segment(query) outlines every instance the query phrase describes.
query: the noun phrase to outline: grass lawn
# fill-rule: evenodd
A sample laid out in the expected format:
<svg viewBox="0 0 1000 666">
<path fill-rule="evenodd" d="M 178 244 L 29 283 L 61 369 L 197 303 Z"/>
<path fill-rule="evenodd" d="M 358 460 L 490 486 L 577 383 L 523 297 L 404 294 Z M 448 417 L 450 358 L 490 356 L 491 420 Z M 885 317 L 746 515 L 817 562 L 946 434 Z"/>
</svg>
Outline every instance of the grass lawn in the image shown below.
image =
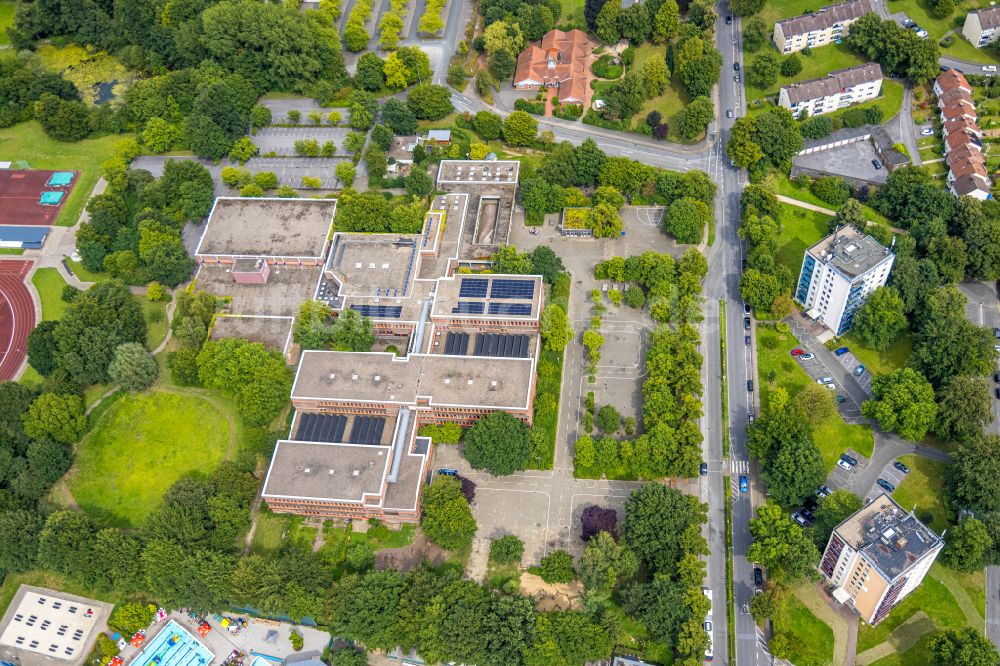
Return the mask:
<svg viewBox="0 0 1000 666">
<path fill-rule="evenodd" d="M 278 514 L 262 509 L 256 519 L 256 525 L 251 545 L 251 553 L 262 555 L 273 552 L 280 546 L 288 519 L 288 515 Z"/>
<path fill-rule="evenodd" d="M 584 12 L 584 2 L 581 0 L 560 0 L 561 10 L 559 25 L 578 25 L 582 27 L 585 23 Z"/>
<path fill-rule="evenodd" d="M 84 390 L 84 402 L 85 408 L 89 408 L 92 405 L 113 386 L 110 384 L 95 384 L 87 386 Z"/>
<path fill-rule="evenodd" d="M 951 522 L 949 512 L 944 503 L 944 489 L 946 464 L 915 455 L 900 456 L 900 460 L 910 468 L 910 472 L 893 493 L 894 499 L 907 510 L 915 507 L 917 514 L 928 511 L 934 516 L 929 526 L 940 535 Z"/>
<path fill-rule="evenodd" d="M 114 403 L 101 417 L 94 428 L 77 447 L 76 462 L 68 480 L 70 489 L 80 506 L 99 519 L 117 526 L 136 526 L 149 513 L 174 481 L 190 474 L 205 474 L 213 470 L 226 455 L 233 433 L 226 415 L 202 397 L 157 391 L 126 395 Z"/>
<path fill-rule="evenodd" d="M 787 266 L 794 276 L 798 276 L 801 266 L 804 253 L 806 249 L 817 242 L 829 233 L 828 224 L 832 217 L 828 215 L 782 203 L 782 210 L 779 221 L 781 225 L 781 232 L 777 241 L 777 262 L 782 265 Z"/>
<path fill-rule="evenodd" d="M 668 140 L 680 143 L 685 143 L 676 132 L 676 115 L 691 101 L 678 77 L 671 80 L 663 94 L 657 97 L 646 100 L 634 118 L 633 127 L 645 123 L 646 116 L 650 111 L 657 110 L 663 115 L 663 122 L 668 123 L 669 131 Z M 632 70 L 639 71 L 644 63 L 654 57 L 664 58 L 666 53 L 666 46 L 645 43 L 636 48 L 636 55 Z M 695 141 L 701 140 L 704 135 L 700 135 Z"/>
<path fill-rule="evenodd" d="M 17 3 L 12 0 L 2 0 L 0 3 L 0 45 L 9 45 L 10 41 L 6 31 L 7 27 L 13 26 L 14 20 L 14 16 Z"/>
<path fill-rule="evenodd" d="M 940 161 L 941 162 L 925 163 L 920 167 L 933 176 L 942 176 L 947 173 L 948 170 L 946 162 Z"/>
<path fill-rule="evenodd" d="M 13 160 L 26 160 L 33 169 L 78 170 L 80 174 L 74 187 L 59 215 L 57 226 L 74 226 L 93 188 L 100 176 L 100 164 L 111 156 L 112 149 L 124 137 L 113 135 L 71 143 L 55 141 L 47 136 L 36 121 L 30 121 L 0 130 L 0 153 Z"/>
<path fill-rule="evenodd" d="M 784 174 L 779 172 L 768 176 L 768 183 L 774 190 L 778 194 L 832 210 L 837 210 L 837 208 L 815 196 L 808 187 L 800 187 Z M 892 221 L 869 206 L 863 204 L 863 208 L 867 220 L 891 225 Z"/>
<path fill-rule="evenodd" d="M 912 351 L 913 340 L 909 333 L 904 333 L 884 351 L 880 352 L 864 347 L 853 333 L 849 333 L 841 338 L 840 342 L 850 347 L 853 354 L 859 359 L 869 372 L 876 373 L 885 373 L 893 371 L 905 366 Z"/>
<path fill-rule="evenodd" d="M 760 88 L 747 81 L 746 86 L 746 93 L 748 104 L 753 108 L 753 100 L 763 100 L 768 97 L 776 97 L 781 87 L 788 84 L 818 78 L 825 77 L 829 72 L 861 64 L 867 61 L 844 44 L 838 45 L 833 44 L 813 49 L 811 56 L 798 55 L 803 67 L 799 74 L 792 77 L 786 77 L 779 74 L 777 82 L 768 88 Z M 756 55 L 751 55 L 745 60 L 748 69 Z M 763 49 L 758 54 L 763 53 Z"/>
<path fill-rule="evenodd" d="M 144 316 L 147 326 L 146 347 L 150 350 L 155 349 L 163 340 L 166 337 L 168 325 L 166 311 L 168 303 L 164 301 L 152 302 L 142 300 Z"/>
<path fill-rule="evenodd" d="M 50 321 L 60 319 L 67 308 L 69 304 L 62 300 L 61 295 L 63 289 L 67 284 L 56 268 L 38 268 L 32 276 L 32 282 L 40 297 L 42 308 L 42 321 Z"/>
<path fill-rule="evenodd" d="M 890 6 L 891 12 L 904 12 L 928 32 L 928 39 L 939 41 L 950 31 L 954 31 L 952 44 L 947 47 L 941 46 L 941 55 L 977 63 L 1000 63 L 1000 55 L 995 48 L 978 49 L 961 36 L 961 30 L 965 17 L 970 9 L 989 7 L 989 0 L 956 0 L 955 11 L 949 16 L 943 19 L 934 18 L 930 13 L 932 5 L 928 0 L 893 0 Z"/>
<path fill-rule="evenodd" d="M 767 403 L 770 391 L 779 386 L 785 388 L 792 399 L 812 380 L 789 353 L 799 343 L 792 334 L 781 335 L 771 326 L 758 326 L 757 333 L 759 380 L 763 413 L 767 412 Z M 851 448 L 867 457 L 871 456 L 873 449 L 873 436 L 870 428 L 864 425 L 847 425 L 837 412 L 813 427 L 813 441 L 819 446 L 826 469 L 832 469 L 838 458 L 846 449 Z M 767 381 L 773 371 L 774 381 Z"/>
<path fill-rule="evenodd" d="M 832 663 L 834 638 L 832 628 L 813 614 L 811 610 L 795 597 L 790 589 L 784 594 L 779 611 L 773 620 L 775 633 L 784 633 L 790 637 L 794 652 L 788 659 L 798 666 L 820 666 Z M 808 595 L 816 593 L 806 582 Z"/>
<path fill-rule="evenodd" d="M 931 620 L 937 629 L 960 628 L 970 623 L 948 588 L 952 572 L 944 571 L 941 563 L 935 563 L 918 588 L 893 609 L 885 620 L 874 628 L 863 624 L 859 628 L 857 652 L 861 653 L 887 640 L 896 642 L 906 630 L 896 631 L 904 622 L 919 611 L 923 611 Z M 927 630 L 912 647 L 874 662 L 880 666 L 920 664 L 930 663 L 927 647 L 932 628 L 927 626 Z M 976 625 L 981 627 L 982 619 Z"/>
<path fill-rule="evenodd" d="M 85 268 L 82 262 L 73 261 L 72 259 L 67 258 L 66 261 L 69 266 L 71 271 L 81 282 L 90 283 L 94 283 L 110 279 L 110 274 L 103 272 L 94 273 Z"/>
<path fill-rule="evenodd" d="M 828 115 L 832 118 L 836 118 L 842 115 L 850 109 L 864 109 L 877 106 L 882 107 L 883 120 L 888 120 L 898 114 L 901 108 L 903 94 L 905 89 L 903 84 L 889 79 L 885 79 L 882 86 L 881 95 L 876 99 L 839 110 Z"/>
</svg>

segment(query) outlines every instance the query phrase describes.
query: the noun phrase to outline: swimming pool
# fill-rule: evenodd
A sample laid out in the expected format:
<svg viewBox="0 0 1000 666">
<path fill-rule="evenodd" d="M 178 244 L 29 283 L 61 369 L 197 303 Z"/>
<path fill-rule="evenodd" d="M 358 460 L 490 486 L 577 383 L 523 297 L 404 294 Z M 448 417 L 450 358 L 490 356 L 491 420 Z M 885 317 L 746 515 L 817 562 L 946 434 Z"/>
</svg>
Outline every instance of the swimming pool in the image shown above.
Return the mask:
<svg viewBox="0 0 1000 666">
<path fill-rule="evenodd" d="M 132 666 L 204 666 L 212 661 L 214 654 L 210 651 L 190 633 L 179 625 L 176 621 L 170 620 L 165 627 L 150 640 L 148 644 L 132 662 Z"/>
</svg>

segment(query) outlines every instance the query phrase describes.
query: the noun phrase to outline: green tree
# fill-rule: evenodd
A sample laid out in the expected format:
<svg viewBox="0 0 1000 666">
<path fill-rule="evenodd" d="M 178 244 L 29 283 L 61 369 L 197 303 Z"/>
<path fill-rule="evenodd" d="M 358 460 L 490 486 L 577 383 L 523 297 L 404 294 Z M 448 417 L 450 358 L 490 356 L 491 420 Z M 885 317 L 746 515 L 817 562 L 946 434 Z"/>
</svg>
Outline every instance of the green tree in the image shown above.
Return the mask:
<svg viewBox="0 0 1000 666">
<path fill-rule="evenodd" d="M 615 3 L 610 3 L 606 2 L 596 17 L 595 26 L 595 32 L 599 39 L 606 44 L 613 44 L 620 38 L 619 23 L 619 17 L 621 13 L 621 6 Z"/>
<path fill-rule="evenodd" d="M 35 567 L 37 563 L 38 546 L 39 536 L 45 522 L 45 517 L 36 511 L 17 509 L 0 511 L 0 529 L 6 534 L 17 534 L 18 538 L 5 539 L 0 542 L 0 566 L 4 571 L 13 573 L 27 571 Z"/>
<path fill-rule="evenodd" d="M 706 548 L 703 539 L 693 548 L 691 544 L 681 545 L 688 539 L 689 533 L 693 528 L 699 539 L 701 525 L 706 519 L 707 507 L 695 498 L 687 495 L 678 490 L 657 484 L 645 484 L 631 493 L 625 504 L 626 517 L 623 526 L 623 543 L 639 558 L 646 561 L 653 572 L 671 572 L 685 551 L 699 553 Z"/>
<path fill-rule="evenodd" d="M 142 133 L 142 141 L 149 150 L 154 153 L 161 153 L 169 150 L 180 140 L 180 131 L 178 127 L 159 117 L 154 116 L 147 121 L 145 128 Z"/>
<path fill-rule="evenodd" d="M 819 506 L 815 512 L 811 535 L 816 546 L 821 549 L 825 549 L 827 542 L 835 527 L 863 507 L 862 499 L 847 489 L 837 489 L 819 501 Z"/>
<path fill-rule="evenodd" d="M 330 662 L 331 666 L 367 666 L 368 660 L 365 652 L 348 647 L 344 647 L 334 651 L 331 654 Z"/>
<path fill-rule="evenodd" d="M 417 127 L 417 117 L 407 104 L 401 100 L 394 98 L 390 98 L 386 102 L 382 109 L 382 118 L 384 123 L 397 135 L 411 135 L 416 133 Z"/>
<path fill-rule="evenodd" d="M 994 370 L 995 362 L 994 337 L 991 331 L 977 326 L 964 318 L 965 297 L 953 286 L 936 288 L 931 291 L 914 289 L 914 296 L 921 298 L 922 309 L 914 339 L 914 346 L 910 364 L 920 371 L 936 386 L 940 386 L 950 377 L 956 375 L 983 376 Z M 898 288 L 907 302 L 907 287 L 900 283 L 898 275 L 894 280 L 894 286 Z M 921 271 L 917 270 L 912 278 L 919 279 Z M 945 302 L 953 304 L 947 307 L 939 306 Z"/>
<path fill-rule="evenodd" d="M 814 489 L 822 483 L 826 476 L 821 454 L 812 439 L 809 427 L 803 416 L 794 410 L 776 407 L 773 400 L 766 414 L 748 427 L 747 438 L 749 452 L 761 462 L 763 479 L 770 489 L 771 497 L 781 504 L 790 505 L 801 501 L 810 495 Z"/>
<path fill-rule="evenodd" d="M 597 422 L 598 426 L 602 432 L 610 434 L 617 433 L 621 428 L 621 413 L 612 405 L 608 404 L 602 406 L 597 415 Z"/>
<path fill-rule="evenodd" d="M 600 238 L 614 238 L 620 236 L 623 228 L 619 213 L 607 203 L 599 203 L 592 209 L 589 222 L 595 237 Z"/>
<path fill-rule="evenodd" d="M 750 521 L 750 530 L 754 540 L 748 550 L 748 558 L 761 564 L 768 569 L 773 579 L 787 583 L 803 577 L 816 566 L 819 560 L 819 552 L 803 531 L 778 504 L 769 502 L 758 509 L 757 516 Z"/>
<path fill-rule="evenodd" d="M 692 141 L 702 135 L 715 117 L 715 108 L 708 97 L 703 96 L 695 98 L 677 114 L 674 124 L 680 137 L 686 141 Z"/>
<path fill-rule="evenodd" d="M 803 67 L 800 57 L 795 53 L 793 53 L 781 62 L 780 69 L 781 75 L 788 78 L 794 77 L 800 73 Z"/>
<path fill-rule="evenodd" d="M 461 489 L 461 482 L 453 477 L 438 475 L 424 491 L 421 524 L 424 533 L 433 541 L 443 548 L 450 550 L 457 550 L 467 547 L 471 542 L 477 528 L 475 520 Z"/>
<path fill-rule="evenodd" d="M 356 176 L 356 169 L 352 163 L 345 161 L 337 164 L 335 168 L 335 175 L 341 182 L 344 188 L 350 188 L 353 183 Z"/>
<path fill-rule="evenodd" d="M 550 248 L 544 245 L 540 245 L 533 250 L 530 254 L 532 265 L 531 273 L 542 275 L 544 281 L 549 284 L 555 283 L 559 276 L 565 272 L 565 268 L 559 256 Z"/>
<path fill-rule="evenodd" d="M 358 352 L 365 352 L 370 351 L 375 339 L 371 320 L 367 317 L 363 316 L 356 310 L 348 308 L 341 311 L 330 328 L 330 339 L 335 350 Z"/>
<path fill-rule="evenodd" d="M 972 626 L 959 629 L 949 629 L 937 632 L 930 637 L 928 648 L 932 666 L 995 666 L 1000 660 L 997 650 L 991 642 L 978 630 Z"/>
<path fill-rule="evenodd" d="M 24 431 L 28 436 L 37 439 L 49 437 L 65 444 L 75 443 L 84 431 L 86 424 L 82 399 L 79 395 L 67 394 L 44 393 L 34 400 L 23 417 Z"/>
<path fill-rule="evenodd" d="M 781 66 L 780 58 L 776 52 L 771 50 L 766 50 L 754 58 L 747 70 L 747 81 L 762 89 L 768 89 L 776 83 Z"/>
<path fill-rule="evenodd" d="M 416 117 L 422 119 L 437 120 L 454 111 L 448 87 L 431 84 L 419 84 L 411 89 L 407 97 L 407 105 Z"/>
<path fill-rule="evenodd" d="M 793 404 L 796 411 L 812 424 L 818 424 L 835 414 L 836 408 L 832 391 L 814 383 L 809 383 L 794 397 Z"/>
<path fill-rule="evenodd" d="M 756 594 L 751 598 L 750 605 L 750 613 L 755 622 L 758 626 L 764 626 L 767 621 L 775 617 L 781 608 L 781 603 L 776 592 L 772 590 L 766 590 L 758 594 Z"/>
<path fill-rule="evenodd" d="M 497 476 L 506 476 L 524 468 L 533 448 L 531 434 L 523 422 L 503 411 L 495 411 L 480 420 L 466 432 L 465 438 L 464 455 L 474 469 L 483 469 Z"/>
<path fill-rule="evenodd" d="M 332 317 L 332 309 L 326 303 L 316 300 L 308 300 L 301 304 L 293 326 L 293 340 L 306 350 L 313 349 L 323 350 L 328 349 L 333 345 L 332 328 L 330 324 Z"/>
<path fill-rule="evenodd" d="M 116 605 L 107 623 L 115 628 L 123 635 L 127 636 L 132 635 L 140 630 L 144 630 L 151 625 L 156 614 L 156 608 L 153 604 L 129 603 Z"/>
<path fill-rule="evenodd" d="M 966 442 L 972 439 L 987 428 L 992 420 L 992 399 L 990 395 L 990 387 L 986 379 L 961 376 L 955 376 L 948 379 L 938 392 L 938 404 L 937 417 L 933 429 L 936 436 L 944 441 Z"/>
<path fill-rule="evenodd" d="M 992 434 L 981 433 L 960 446 L 953 456 L 953 462 L 948 471 L 948 486 L 951 505 L 956 509 L 966 509 L 980 515 L 992 514 L 1000 511 L 1000 496 L 995 491 L 996 479 L 1000 479 L 1000 437 Z"/>
<path fill-rule="evenodd" d="M 291 375 L 280 352 L 268 351 L 263 345 L 239 339 L 225 339 L 206 342 L 197 359 L 199 380 L 203 386 L 219 390 L 234 399 L 247 424 L 254 426 L 268 424 L 287 404 L 291 387 Z"/>
<path fill-rule="evenodd" d="M 484 139 L 488 141 L 500 138 L 502 129 L 502 119 L 498 114 L 488 111 L 478 111 L 474 117 L 473 122 L 473 126 L 476 131 Z"/>
<path fill-rule="evenodd" d="M 751 52 L 757 52 L 767 44 L 770 33 L 768 26 L 760 17 L 753 16 L 744 22 L 743 33 L 743 43 L 747 50 Z"/>
<path fill-rule="evenodd" d="M 573 566 L 573 558 L 569 553 L 561 549 L 557 549 L 552 551 L 541 559 L 539 569 L 539 574 L 546 583 L 568 583 L 576 578 L 576 572 Z"/>
<path fill-rule="evenodd" d="M 30 365 L 43 376 L 49 376 L 58 366 L 57 360 L 58 344 L 55 333 L 58 327 L 58 321 L 41 321 L 29 334 L 27 344 L 27 354 Z"/>
<path fill-rule="evenodd" d="M 250 114 L 252 127 L 259 129 L 270 125 L 272 121 L 272 114 L 269 108 L 263 105 L 258 104 L 251 108 Z"/>
<path fill-rule="evenodd" d="M 730 138 L 726 146 L 726 153 L 736 166 L 746 168 L 756 164 L 763 158 L 764 154 L 762 148 L 754 139 L 754 134 L 756 127 L 756 121 L 751 117 L 741 117 L 736 120 L 731 131 Z"/>
<path fill-rule="evenodd" d="M 158 375 L 159 366 L 151 354 L 139 343 L 132 342 L 120 345 L 116 348 L 114 356 L 108 368 L 108 374 L 112 381 L 128 391 L 141 391 L 150 387 L 155 381 Z"/>
<path fill-rule="evenodd" d="M 434 189 L 434 183 L 432 177 L 423 169 L 418 167 L 412 169 L 410 173 L 405 179 L 405 189 L 408 195 L 418 197 L 425 197 L 431 193 Z"/>
<path fill-rule="evenodd" d="M 906 330 L 907 326 L 903 300 L 896 289 L 889 287 L 880 287 L 870 294 L 856 314 L 853 327 L 855 333 L 864 346 L 883 352 Z"/>
<path fill-rule="evenodd" d="M 537 134 L 537 122 L 531 115 L 524 111 L 513 111 L 503 122 L 502 131 L 504 142 L 512 146 L 522 146 L 531 145 L 535 141 Z"/>
<path fill-rule="evenodd" d="M 618 542 L 607 532 L 602 531 L 588 542 L 580 562 L 580 577 L 586 589 L 601 595 L 609 595 L 621 579 L 630 577 L 636 573 L 638 565 L 635 557 L 628 548 Z"/>
<path fill-rule="evenodd" d="M 525 666 L 571 666 L 605 659 L 611 655 L 613 639 L 611 634 L 594 619 L 584 612 L 576 611 L 558 611 L 537 614 L 534 644 L 524 651 L 523 656 Z"/>
<path fill-rule="evenodd" d="M 562 352 L 573 337 L 574 333 L 565 310 L 557 304 L 548 304 L 543 311 L 540 322 L 540 331 L 546 349 L 558 352 Z"/>
<path fill-rule="evenodd" d="M 960 571 L 969 572 L 982 570 L 986 562 L 986 556 L 993 546 L 993 540 L 986 526 L 979 520 L 973 517 L 966 517 L 955 526 L 948 530 L 946 537 L 946 547 L 942 554 L 942 559 L 947 566 Z"/>
<path fill-rule="evenodd" d="M 692 244 L 699 243 L 702 239 L 705 227 L 711 215 L 707 205 L 701 201 L 686 197 L 682 197 L 671 203 L 666 212 L 663 219 L 665 230 L 676 238 L 679 243 L 687 243 Z"/>
<path fill-rule="evenodd" d="M 500 538 L 492 541 L 490 547 L 489 560 L 494 563 L 503 565 L 512 564 L 519 564 L 524 552 L 524 542 L 514 534 L 508 534 Z"/>
<path fill-rule="evenodd" d="M 912 441 L 920 442 L 934 423 L 937 412 L 933 387 L 919 372 L 911 368 L 902 368 L 889 373 L 880 373 L 873 376 L 871 387 L 873 398 L 862 403 L 862 412 L 866 417 L 875 419 L 882 429 L 896 432 L 901 436 Z"/>
<path fill-rule="evenodd" d="M 780 294 L 782 290 L 781 284 L 776 276 L 762 272 L 754 268 L 750 268 L 742 274 L 740 285 L 740 292 L 744 300 L 756 310 L 766 311 Z"/>
<path fill-rule="evenodd" d="M 247 137 L 242 137 L 234 143 L 229 153 L 229 158 L 234 161 L 238 162 L 242 164 L 246 163 L 250 158 L 259 153 L 259 148 Z"/>
<path fill-rule="evenodd" d="M 676 0 L 664 0 L 656 11 L 653 17 L 652 38 L 657 44 L 672 39 L 678 34 L 680 27 L 680 11 Z"/>
</svg>

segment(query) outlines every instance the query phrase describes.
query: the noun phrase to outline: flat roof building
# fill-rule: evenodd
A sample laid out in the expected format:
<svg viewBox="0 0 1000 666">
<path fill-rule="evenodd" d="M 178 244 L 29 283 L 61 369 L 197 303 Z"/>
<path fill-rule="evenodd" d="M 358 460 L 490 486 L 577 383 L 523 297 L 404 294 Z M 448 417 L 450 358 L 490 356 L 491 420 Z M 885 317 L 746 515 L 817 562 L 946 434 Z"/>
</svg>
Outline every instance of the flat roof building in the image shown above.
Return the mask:
<svg viewBox="0 0 1000 666">
<path fill-rule="evenodd" d="M 59 664 L 82 664 L 92 650 L 98 634 L 107 629 L 106 621 L 112 609 L 111 604 L 38 587 L 21 585 L 0 622 L 0 656 L 6 661 L 23 666 L 53 666 Z"/>
<path fill-rule="evenodd" d="M 868 624 L 877 624 L 920 584 L 943 546 L 943 539 L 919 521 L 912 512 L 907 512 L 887 494 L 883 493 L 835 528 L 824 551 L 819 568 L 824 577 L 834 586 L 833 598 L 853 609 Z"/>
<path fill-rule="evenodd" d="M 885 285 L 894 260 L 894 254 L 869 235 L 863 234 L 852 227 L 843 227 L 806 250 L 795 296 L 796 300 L 802 304 L 811 318 L 821 322 L 838 336 L 851 328 L 856 311 L 876 288 Z"/>
</svg>

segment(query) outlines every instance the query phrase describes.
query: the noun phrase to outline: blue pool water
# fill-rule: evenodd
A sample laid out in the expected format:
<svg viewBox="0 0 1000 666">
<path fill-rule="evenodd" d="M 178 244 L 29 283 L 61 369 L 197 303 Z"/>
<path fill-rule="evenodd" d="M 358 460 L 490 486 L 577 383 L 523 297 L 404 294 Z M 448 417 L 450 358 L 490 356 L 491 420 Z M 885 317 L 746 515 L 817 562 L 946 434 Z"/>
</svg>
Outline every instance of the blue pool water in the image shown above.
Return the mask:
<svg viewBox="0 0 1000 666">
<path fill-rule="evenodd" d="M 132 666 L 203 666 L 209 664 L 215 655 L 191 634 L 171 619 L 164 628 L 150 640 L 146 647 L 142 651 L 132 662 Z"/>
</svg>

